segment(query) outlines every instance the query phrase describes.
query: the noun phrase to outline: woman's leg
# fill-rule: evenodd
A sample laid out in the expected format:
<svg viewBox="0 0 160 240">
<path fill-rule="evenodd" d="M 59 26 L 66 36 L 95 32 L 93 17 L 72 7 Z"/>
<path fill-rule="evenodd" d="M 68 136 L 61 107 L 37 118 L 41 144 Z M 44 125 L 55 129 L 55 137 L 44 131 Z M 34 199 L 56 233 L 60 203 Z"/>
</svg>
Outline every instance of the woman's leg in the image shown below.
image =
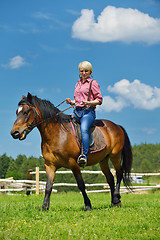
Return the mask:
<svg viewBox="0 0 160 240">
<path fill-rule="evenodd" d="M 94 124 L 95 118 L 95 110 L 86 109 L 84 112 L 84 114 L 80 121 L 81 121 L 81 127 L 82 143 L 82 155 L 83 153 L 86 157 L 88 155 L 89 147 L 89 131 L 90 127 Z"/>
</svg>

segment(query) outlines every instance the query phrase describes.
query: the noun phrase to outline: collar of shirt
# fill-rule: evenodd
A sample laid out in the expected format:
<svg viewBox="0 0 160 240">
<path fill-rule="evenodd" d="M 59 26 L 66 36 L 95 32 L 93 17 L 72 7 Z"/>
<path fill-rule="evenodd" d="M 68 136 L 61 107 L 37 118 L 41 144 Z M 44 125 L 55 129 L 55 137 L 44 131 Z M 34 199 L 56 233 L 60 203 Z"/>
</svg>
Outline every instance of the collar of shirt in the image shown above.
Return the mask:
<svg viewBox="0 0 160 240">
<path fill-rule="evenodd" d="M 82 83 L 82 78 L 79 79 L 79 83 L 80 81 L 82 85 L 83 84 L 87 81 L 88 82 L 90 82 L 92 80 L 90 77 L 88 78 L 83 82 Z"/>
</svg>

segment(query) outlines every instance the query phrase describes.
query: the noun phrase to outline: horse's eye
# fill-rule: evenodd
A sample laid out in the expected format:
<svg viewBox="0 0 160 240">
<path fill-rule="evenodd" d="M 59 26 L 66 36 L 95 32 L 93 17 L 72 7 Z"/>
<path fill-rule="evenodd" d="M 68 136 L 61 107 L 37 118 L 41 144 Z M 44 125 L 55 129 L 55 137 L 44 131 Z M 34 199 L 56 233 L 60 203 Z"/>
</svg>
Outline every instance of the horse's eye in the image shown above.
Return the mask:
<svg viewBox="0 0 160 240">
<path fill-rule="evenodd" d="M 23 115 L 24 113 L 24 115 L 28 115 L 28 114 L 30 110 L 29 108 L 28 110 L 24 111 Z"/>
</svg>

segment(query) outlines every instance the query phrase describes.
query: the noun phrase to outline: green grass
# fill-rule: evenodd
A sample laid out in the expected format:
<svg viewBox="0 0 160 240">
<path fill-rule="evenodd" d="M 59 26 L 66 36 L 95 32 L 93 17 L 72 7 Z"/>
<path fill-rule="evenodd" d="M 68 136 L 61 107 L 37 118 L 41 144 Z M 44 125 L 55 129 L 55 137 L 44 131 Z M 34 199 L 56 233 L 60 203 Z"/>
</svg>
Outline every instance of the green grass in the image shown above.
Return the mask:
<svg viewBox="0 0 160 240">
<path fill-rule="evenodd" d="M 44 239 L 71 239 L 78 240 L 83 239 L 88 240 L 97 239 L 104 240 L 109 239 L 116 240 L 135 239 L 139 240 L 144 239 L 160 240 L 160 195 L 158 191 L 152 193 L 139 195 L 133 194 L 122 194 L 122 208 L 110 208 L 110 195 L 103 193 L 89 194 L 92 204 L 93 211 L 84 212 L 84 208 L 82 196 L 81 194 L 72 192 L 64 193 L 52 194 L 51 201 L 50 210 L 45 212 L 39 211 L 43 201 L 44 195 L 37 196 L 33 195 L 29 196 L 21 195 L 16 195 L 10 196 L 2 194 L 0 196 L 0 239 L 14 239 L 19 240 L 23 239 L 28 240 L 35 239 L 37 240 Z"/>
</svg>

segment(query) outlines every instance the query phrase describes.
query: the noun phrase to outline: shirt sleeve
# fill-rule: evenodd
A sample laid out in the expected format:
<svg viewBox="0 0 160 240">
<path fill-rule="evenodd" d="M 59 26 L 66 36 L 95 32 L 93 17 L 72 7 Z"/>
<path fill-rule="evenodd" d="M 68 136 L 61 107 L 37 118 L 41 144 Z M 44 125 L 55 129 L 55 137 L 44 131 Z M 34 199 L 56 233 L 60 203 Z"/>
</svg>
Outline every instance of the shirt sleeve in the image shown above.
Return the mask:
<svg viewBox="0 0 160 240">
<path fill-rule="evenodd" d="M 92 92 L 94 100 L 97 99 L 100 103 L 101 105 L 103 100 L 101 93 L 100 88 L 100 87 L 97 81 L 95 80 L 93 80 L 91 90 L 92 88 Z"/>
<path fill-rule="evenodd" d="M 76 97 L 76 90 L 78 83 L 78 81 L 75 86 L 74 96 L 74 100 Z"/>
</svg>

